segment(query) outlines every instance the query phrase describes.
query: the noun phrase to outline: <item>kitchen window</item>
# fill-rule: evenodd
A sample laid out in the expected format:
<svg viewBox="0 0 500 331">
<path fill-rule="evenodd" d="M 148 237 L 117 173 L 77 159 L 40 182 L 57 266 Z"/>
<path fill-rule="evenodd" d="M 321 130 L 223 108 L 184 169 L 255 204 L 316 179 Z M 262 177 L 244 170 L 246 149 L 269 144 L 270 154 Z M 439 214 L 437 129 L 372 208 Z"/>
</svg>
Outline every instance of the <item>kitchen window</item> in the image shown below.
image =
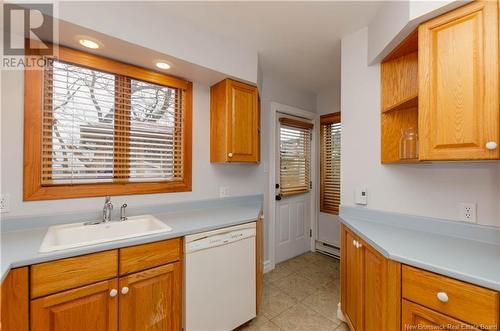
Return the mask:
<svg viewBox="0 0 500 331">
<path fill-rule="evenodd" d="M 279 119 L 280 125 L 280 195 L 287 196 L 309 192 L 310 188 L 310 172 L 311 144 L 313 124 L 289 118 L 284 117 Z"/>
<path fill-rule="evenodd" d="M 341 114 L 340 112 L 321 116 L 320 121 L 321 128 L 320 129 L 320 184 L 320 211 L 338 215 L 340 202 L 340 176 L 341 154 Z"/>
<path fill-rule="evenodd" d="M 38 200 L 113 195 L 140 194 L 185 191 L 191 191 L 191 107 L 192 83 L 152 71 L 67 48 L 58 47 L 58 57 L 47 60 L 43 69 L 25 70 L 25 145 L 24 200 Z"/>
</svg>

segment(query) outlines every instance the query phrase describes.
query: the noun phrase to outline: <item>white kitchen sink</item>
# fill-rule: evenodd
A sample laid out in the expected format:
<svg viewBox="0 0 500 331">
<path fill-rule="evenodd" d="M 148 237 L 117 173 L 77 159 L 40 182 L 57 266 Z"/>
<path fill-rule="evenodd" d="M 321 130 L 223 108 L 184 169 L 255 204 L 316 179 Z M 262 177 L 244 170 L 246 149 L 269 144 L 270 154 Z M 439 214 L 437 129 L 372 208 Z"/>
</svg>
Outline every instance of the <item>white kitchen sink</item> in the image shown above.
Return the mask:
<svg viewBox="0 0 500 331">
<path fill-rule="evenodd" d="M 171 231 L 173 229 L 152 215 L 141 215 L 139 216 L 133 216 L 124 221 L 115 221 L 104 223 L 88 225 L 83 225 L 86 223 L 75 223 L 55 226 L 51 226 L 48 230 L 38 252 L 43 253 L 68 249 L 124 239 L 144 236 Z"/>
</svg>

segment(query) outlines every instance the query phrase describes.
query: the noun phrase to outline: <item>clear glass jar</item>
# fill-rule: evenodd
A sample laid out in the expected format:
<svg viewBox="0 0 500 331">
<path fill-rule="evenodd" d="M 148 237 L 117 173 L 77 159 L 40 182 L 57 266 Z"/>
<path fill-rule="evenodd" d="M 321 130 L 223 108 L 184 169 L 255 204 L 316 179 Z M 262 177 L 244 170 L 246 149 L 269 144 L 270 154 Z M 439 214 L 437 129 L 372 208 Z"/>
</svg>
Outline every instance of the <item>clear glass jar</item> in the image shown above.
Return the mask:
<svg viewBox="0 0 500 331">
<path fill-rule="evenodd" d="M 418 159 L 418 136 L 417 131 L 413 128 L 402 128 L 401 131 L 400 145 L 399 156 L 401 160 L 405 160 Z"/>
</svg>

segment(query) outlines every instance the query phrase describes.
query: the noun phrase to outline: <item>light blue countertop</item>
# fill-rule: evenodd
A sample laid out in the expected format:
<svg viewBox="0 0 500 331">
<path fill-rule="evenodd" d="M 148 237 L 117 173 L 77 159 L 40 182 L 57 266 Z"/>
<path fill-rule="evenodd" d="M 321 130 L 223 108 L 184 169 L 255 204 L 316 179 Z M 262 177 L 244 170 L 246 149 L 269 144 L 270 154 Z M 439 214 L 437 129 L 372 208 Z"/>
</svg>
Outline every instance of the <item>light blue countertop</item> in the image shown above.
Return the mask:
<svg viewBox="0 0 500 331">
<path fill-rule="evenodd" d="M 405 264 L 492 289 L 500 291 L 500 228 L 467 224 L 466 223 L 426 218 L 369 210 L 357 207 L 346 207 L 342 206 L 340 215 L 341 221 L 365 241 L 387 258 Z"/>
<path fill-rule="evenodd" d="M 88 214 L 72 215 L 72 220 L 64 222 L 64 215 L 31 219 L 7 220 L 8 224 L 15 222 L 24 226 L 37 223 L 37 227 L 19 228 L 10 224 L 2 225 L 2 231 L 5 227 L 9 230 L 1 233 L 1 280 L 5 277 L 10 269 L 53 260 L 146 243 L 198 233 L 254 221 L 258 218 L 262 208 L 262 195 L 199 201 L 162 206 L 143 207 L 130 211 L 130 216 L 148 213 L 156 217 L 171 227 L 172 231 L 165 233 L 110 242 L 67 250 L 45 253 L 37 253 L 49 226 L 55 224 L 67 223 L 92 219 Z M 51 219 L 50 224 L 41 219 Z"/>
</svg>

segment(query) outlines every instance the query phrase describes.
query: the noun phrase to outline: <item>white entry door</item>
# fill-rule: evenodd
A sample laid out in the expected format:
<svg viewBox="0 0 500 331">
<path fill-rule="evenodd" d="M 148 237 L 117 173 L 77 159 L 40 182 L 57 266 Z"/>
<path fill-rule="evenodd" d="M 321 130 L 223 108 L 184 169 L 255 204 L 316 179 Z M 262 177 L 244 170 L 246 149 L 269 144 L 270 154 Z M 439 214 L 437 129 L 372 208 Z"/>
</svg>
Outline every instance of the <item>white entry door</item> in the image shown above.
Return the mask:
<svg viewBox="0 0 500 331">
<path fill-rule="evenodd" d="M 275 240 L 276 246 L 276 264 L 302 254 L 310 250 L 310 221 L 309 217 L 310 213 L 309 209 L 310 203 L 309 193 L 285 198 L 277 202 L 276 215 L 276 236 Z"/>
<path fill-rule="evenodd" d="M 311 154 L 312 124 L 309 120 L 278 114 L 277 119 L 276 146 L 278 146 L 276 156 L 276 171 L 277 185 L 275 225 L 275 263 L 279 263 L 304 253 L 310 250 L 311 208 L 310 178 L 311 166 Z"/>
</svg>

